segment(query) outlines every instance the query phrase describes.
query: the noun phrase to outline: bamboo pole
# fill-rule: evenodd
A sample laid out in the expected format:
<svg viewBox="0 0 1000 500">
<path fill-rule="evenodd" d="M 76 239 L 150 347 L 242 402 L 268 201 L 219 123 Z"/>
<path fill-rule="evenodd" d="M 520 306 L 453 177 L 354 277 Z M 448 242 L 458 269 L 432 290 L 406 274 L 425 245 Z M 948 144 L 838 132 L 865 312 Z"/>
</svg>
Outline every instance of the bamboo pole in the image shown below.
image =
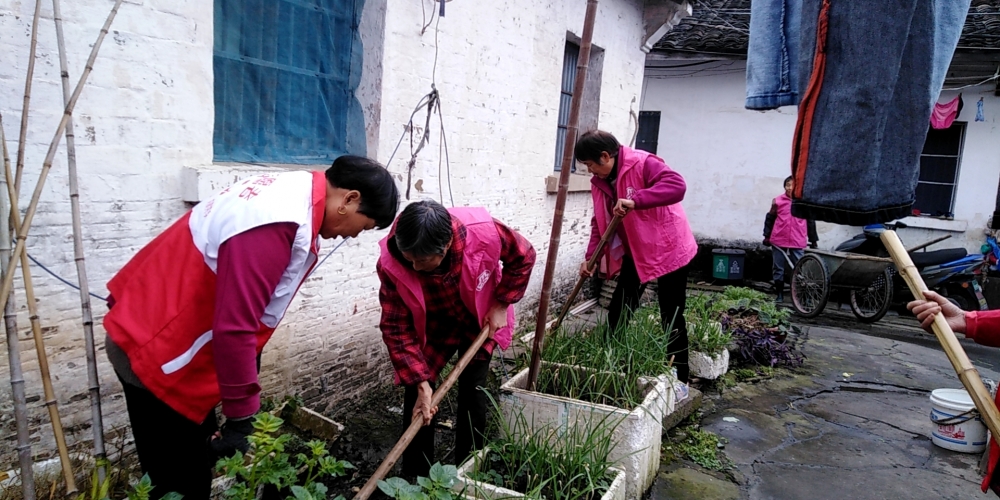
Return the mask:
<svg viewBox="0 0 1000 500">
<path fill-rule="evenodd" d="M 587 270 L 593 270 L 600 259 L 601 254 L 604 247 L 614 233 L 621 221 L 622 217 L 615 215 L 609 224 L 597 245 L 593 254 L 587 263 Z M 570 309 L 571 305 L 582 288 L 585 277 L 581 275 L 565 303 L 559 315 L 555 321 L 547 328 L 553 330 L 558 329 Z"/>
<path fill-rule="evenodd" d="M 46 179 L 63 133 L 85 83 L 91 71 L 98 52 L 113 20 L 123 0 L 116 0 L 93 46 L 84 69 L 71 97 L 65 108 L 63 116 L 58 125 L 42 166 L 36 185 L 17 239 L 13 253 L 6 264 L 2 286 L 0 286 L 0 303 L 5 302 L 11 291 L 13 284 L 13 273 L 21 256 L 25 251 L 27 235 L 36 212 L 38 203 L 42 193 Z"/>
<path fill-rule="evenodd" d="M 1000 413 L 976 369 L 972 364 L 942 313 L 935 315 L 932 330 L 942 346 L 948 358 L 987 426 L 994 436 L 1000 436 Z M 894 231 L 886 230 L 881 235 L 881 239 L 895 262 L 897 269 L 903 277 L 914 297 L 920 300 L 926 300 L 923 293 L 927 288 L 917 269 L 902 243 Z"/>
<path fill-rule="evenodd" d="M 21 178 L 24 165 L 30 98 L 36 56 L 38 23 L 40 16 L 41 0 L 36 0 L 34 13 L 31 26 L 31 33 L 24 94 L 21 116 L 17 156 L 16 163 L 16 172 L 14 188 L 14 192 L 19 192 Z"/>
<path fill-rule="evenodd" d="M 22 253 L 20 260 L 25 291 L 25 295 L 34 344 L 36 351 L 45 400 L 44 405 L 48 411 L 54 436 L 67 489 L 67 495 L 74 495 L 77 491 L 63 428 L 58 410 L 58 404 L 54 394 L 45 346 L 33 288 L 33 284 L 27 253 Z M 10 201 L 10 214 L 9 221 L 15 233 L 19 232 L 21 224 L 17 200 L 18 198 L 13 185 L 13 176 L 7 163 L 4 172 L 6 184 Z"/>
<path fill-rule="evenodd" d="M 527 383 L 527 390 L 533 390 L 540 365 L 549 305 L 563 223 L 570 171 L 574 161 L 574 150 L 577 137 L 582 99 L 592 45 L 592 38 L 597 11 L 598 0 L 588 0 L 578 59 L 576 78 L 571 103 L 558 187 L 555 210 L 550 238 L 536 323 L 536 328 Z"/>
<path fill-rule="evenodd" d="M 365 500 L 375 491 L 378 481 L 385 477 L 392 468 L 413 439 L 423 426 L 422 416 L 415 415 L 410 425 L 396 444 L 391 450 L 379 467 L 354 498 L 354 500 Z M 438 406 L 485 341 L 490 337 L 490 328 L 487 324 L 463 355 L 443 383 L 432 395 L 431 407 Z"/>
<path fill-rule="evenodd" d="M 65 133 L 74 245 L 74 259 L 76 263 L 81 304 L 82 322 L 85 344 L 89 390 L 91 405 L 94 454 L 99 483 L 103 483 L 106 475 L 106 453 L 105 449 L 103 419 L 101 409 L 100 382 L 98 374 L 92 311 L 82 238 L 82 228 L 73 121 L 71 117 L 67 122 Z M 65 104 L 69 103 L 71 92 L 61 15 L 60 0 L 53 0 L 53 17 L 55 26 L 61 73 L 62 88 Z M 23 260 L 22 266 L 27 267 Z"/>
<path fill-rule="evenodd" d="M 32 466 L 32 457 L 23 372 L 21 362 L 13 295 L 9 295 L 5 303 L 4 314 L 9 363 L 9 368 L 17 436 L 17 446 L 21 475 L 22 497 L 26 500 L 36 500 Z M 0 196 L 0 259 L 8 258 L 10 251 L 10 231 L 7 204 L 4 197 Z M 0 142 L 2 149 L 4 167 L 6 171 L 10 171 L 10 160 L 0 115 Z"/>
</svg>

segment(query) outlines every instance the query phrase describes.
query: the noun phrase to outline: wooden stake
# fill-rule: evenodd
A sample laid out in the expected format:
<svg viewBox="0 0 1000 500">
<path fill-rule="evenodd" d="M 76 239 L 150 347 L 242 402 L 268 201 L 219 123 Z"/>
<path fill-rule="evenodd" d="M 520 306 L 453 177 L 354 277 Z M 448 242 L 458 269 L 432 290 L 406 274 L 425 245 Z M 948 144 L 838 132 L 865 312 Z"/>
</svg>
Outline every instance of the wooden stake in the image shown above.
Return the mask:
<svg viewBox="0 0 1000 500">
<path fill-rule="evenodd" d="M 27 212 L 17 237 L 15 248 L 6 265 L 2 285 L 0 289 L 0 303 L 5 302 L 10 294 L 13 284 L 13 273 L 21 256 L 25 251 L 27 235 L 36 212 L 47 176 L 51 168 L 54 157 L 68 121 L 92 69 L 96 57 L 113 20 L 123 0 L 116 0 L 94 44 L 82 74 L 69 101 L 66 105 L 62 119 L 57 127 L 41 169 Z"/>
<path fill-rule="evenodd" d="M 22 175 L 26 145 L 26 140 L 29 112 L 30 97 L 36 56 L 37 38 L 37 29 L 40 16 L 41 0 L 36 0 L 35 8 L 31 28 L 31 34 L 29 50 L 29 55 L 21 116 L 18 147 L 16 163 L 16 174 L 14 188 L 14 192 L 19 192 L 20 182 Z"/>
<path fill-rule="evenodd" d="M 612 219 L 598 243 L 594 252 L 587 264 L 588 270 L 593 270 L 600 259 L 601 254 L 604 247 L 614 233 L 621 221 L 622 217 L 616 215 Z M 548 329 L 554 330 L 558 329 L 563 321 L 576 297 L 582 288 L 585 278 L 584 276 L 580 276 L 574 288 L 565 303 L 559 315 L 555 321 Z"/>
<path fill-rule="evenodd" d="M 994 436 L 1000 436 L 1000 413 L 983 382 L 978 372 L 972 364 L 943 315 L 939 313 L 935 316 L 932 330 L 941 344 L 948 358 L 987 426 Z M 914 297 L 920 300 L 925 300 L 923 292 L 928 289 L 895 231 L 887 230 L 881 234 L 881 240 L 888 250 Z"/>
<path fill-rule="evenodd" d="M 7 340 L 9 367 L 17 435 L 17 446 L 21 475 L 22 497 L 26 500 L 36 500 L 36 495 L 33 475 L 30 430 L 27 414 L 27 406 L 24 385 L 23 371 L 21 362 L 13 295 L 9 295 L 4 306 L 4 317 Z M 7 204 L 0 195 L 0 259 L 8 258 L 10 251 L 10 230 Z M 2 147 L 3 161 L 6 172 L 11 170 L 10 161 L 1 116 L 0 117 L 0 143 Z"/>
<path fill-rule="evenodd" d="M 378 481 L 386 476 L 401 456 L 413 439 L 423 426 L 422 416 L 416 415 L 410 425 L 370 479 L 366 482 L 364 486 L 354 498 L 354 500 L 365 500 L 376 490 Z M 438 406 L 444 397 L 470 362 L 485 341 L 489 338 L 490 329 L 487 325 L 464 354 L 439 388 L 433 392 L 431 406 Z"/>
<path fill-rule="evenodd" d="M 67 495 L 71 496 L 75 494 L 77 490 L 60 417 L 51 379 L 47 355 L 44 343 L 33 287 L 33 282 L 26 252 L 22 253 L 20 258 L 25 292 L 25 297 L 35 346 L 45 399 L 44 405 L 48 411 L 54 435 L 67 488 Z M 17 200 L 17 194 L 14 190 L 12 173 L 7 162 L 4 172 L 10 203 L 10 215 L 9 220 L 16 234 L 21 224 Z"/>
<path fill-rule="evenodd" d="M 563 220 L 565 216 L 565 207 L 571 168 L 574 162 L 574 151 L 578 130 L 582 96 L 587 75 L 592 44 L 592 39 L 598 4 L 598 0 L 588 0 L 583 29 L 574 88 L 571 103 L 555 208 L 539 305 L 536 322 L 536 328 L 527 383 L 527 390 L 533 390 L 539 370 L 548 314 L 548 309 L 554 277 Z"/>
<path fill-rule="evenodd" d="M 89 284 L 86 268 L 82 238 L 82 228 L 73 121 L 71 117 L 67 122 L 65 133 L 74 245 L 74 259 L 76 263 L 81 304 L 83 333 L 85 341 L 85 348 L 92 418 L 92 428 L 94 443 L 94 455 L 98 476 L 98 484 L 103 483 L 106 475 L 106 457 L 103 421 L 101 409 L 100 381 L 98 372 Z M 60 0 L 53 0 L 53 17 L 56 30 L 64 103 L 68 104 L 71 97 L 71 93 L 66 52 L 62 25 Z M 22 266 L 26 267 L 22 260 Z"/>
</svg>

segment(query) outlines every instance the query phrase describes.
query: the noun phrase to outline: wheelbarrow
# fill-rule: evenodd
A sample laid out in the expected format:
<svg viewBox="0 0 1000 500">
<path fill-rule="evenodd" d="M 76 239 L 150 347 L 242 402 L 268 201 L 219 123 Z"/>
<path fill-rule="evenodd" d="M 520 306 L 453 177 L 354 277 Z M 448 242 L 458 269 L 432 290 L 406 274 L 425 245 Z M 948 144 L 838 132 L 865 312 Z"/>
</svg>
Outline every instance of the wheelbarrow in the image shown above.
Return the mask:
<svg viewBox="0 0 1000 500">
<path fill-rule="evenodd" d="M 893 260 L 889 258 L 814 249 L 807 249 L 804 256 L 793 266 L 791 285 L 792 305 L 796 312 L 806 318 L 816 317 L 823 311 L 833 290 L 849 291 L 851 310 L 860 321 L 868 323 L 876 322 L 884 316 L 892 302 L 893 296 Z M 785 258 L 791 263 L 786 253 Z"/>
</svg>

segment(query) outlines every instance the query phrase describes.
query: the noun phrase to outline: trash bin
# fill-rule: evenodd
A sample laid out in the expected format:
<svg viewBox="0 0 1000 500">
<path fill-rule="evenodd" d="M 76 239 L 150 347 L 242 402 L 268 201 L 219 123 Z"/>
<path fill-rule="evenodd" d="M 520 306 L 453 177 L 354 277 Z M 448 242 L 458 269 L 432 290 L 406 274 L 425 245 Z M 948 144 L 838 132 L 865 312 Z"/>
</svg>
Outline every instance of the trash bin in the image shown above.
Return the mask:
<svg viewBox="0 0 1000 500">
<path fill-rule="evenodd" d="M 713 265 L 712 276 L 717 279 L 732 281 L 742 281 L 744 276 L 745 251 L 738 249 L 714 249 L 712 253 L 713 254 L 712 265 Z"/>
</svg>

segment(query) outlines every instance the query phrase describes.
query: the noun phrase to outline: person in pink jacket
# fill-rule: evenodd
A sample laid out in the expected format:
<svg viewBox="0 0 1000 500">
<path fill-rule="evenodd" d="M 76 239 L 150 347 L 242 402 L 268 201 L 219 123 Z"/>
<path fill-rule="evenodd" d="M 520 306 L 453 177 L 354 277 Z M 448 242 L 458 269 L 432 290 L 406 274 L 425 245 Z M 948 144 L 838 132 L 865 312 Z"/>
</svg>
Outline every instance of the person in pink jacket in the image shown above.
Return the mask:
<svg viewBox="0 0 1000 500">
<path fill-rule="evenodd" d="M 964 334 L 966 338 L 974 340 L 978 344 L 994 347 L 1000 347 L 1000 311 L 995 310 L 987 311 L 964 311 L 937 293 L 925 290 L 924 295 L 927 300 L 916 300 L 909 303 L 907 307 L 916 317 L 926 331 L 933 334 L 932 327 L 935 316 L 940 313 L 944 315 L 947 322 L 954 332 Z M 994 476 L 998 462 L 1000 462 L 1000 448 L 996 440 L 996 436 L 992 436 L 990 440 L 987 472 L 981 484 L 981 488 L 984 493 L 991 489 L 1000 496 L 1000 478 Z M 1000 406 L 1000 393 L 996 402 Z"/>
<path fill-rule="evenodd" d="M 685 383 L 689 380 L 687 332 L 683 314 L 686 302 L 687 267 L 697 252 L 698 247 L 681 204 L 686 192 L 686 185 L 682 175 L 670 169 L 658 156 L 621 145 L 613 135 L 596 129 L 582 134 L 575 145 L 575 156 L 594 176 L 590 182 L 595 211 L 591 223 L 591 238 L 580 273 L 588 277 L 595 271 L 586 265 L 614 214 L 624 216 L 614 236 L 605 249 L 603 259 L 608 277 L 618 275 L 617 283 L 608 312 L 609 328 L 614 332 L 625 326 L 637 306 L 646 283 L 656 279 L 662 326 L 669 332 L 668 349 L 675 358 L 679 381 Z"/>
<path fill-rule="evenodd" d="M 763 245 L 772 247 L 773 270 L 772 275 L 774 288 L 777 295 L 777 302 L 782 302 L 785 277 L 785 269 L 789 262 L 793 267 L 802 257 L 807 244 L 812 248 L 816 248 L 816 238 L 815 223 L 795 217 L 791 214 L 792 194 L 795 186 L 793 177 L 787 177 L 783 183 L 785 192 L 780 196 L 772 200 L 772 205 L 765 221 Z"/>
</svg>

